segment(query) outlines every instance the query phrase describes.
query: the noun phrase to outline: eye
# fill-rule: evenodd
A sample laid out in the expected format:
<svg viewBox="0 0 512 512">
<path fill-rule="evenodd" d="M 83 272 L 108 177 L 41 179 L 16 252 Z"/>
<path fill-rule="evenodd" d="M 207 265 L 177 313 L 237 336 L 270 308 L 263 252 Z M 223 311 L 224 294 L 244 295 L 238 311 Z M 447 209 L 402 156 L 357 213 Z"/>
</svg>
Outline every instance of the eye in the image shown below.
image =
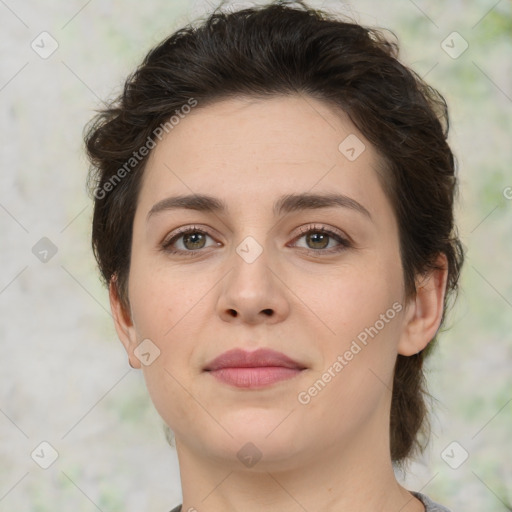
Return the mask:
<svg viewBox="0 0 512 512">
<path fill-rule="evenodd" d="M 196 252 L 208 247 L 222 245 L 218 242 L 215 242 L 211 236 L 204 230 L 192 226 L 180 230 L 173 234 L 162 243 L 162 248 L 167 252 L 173 254 L 195 254 Z M 207 244 L 209 238 L 213 243 Z"/>
<path fill-rule="evenodd" d="M 307 226 L 301 229 L 301 234 L 299 237 L 295 238 L 293 246 L 303 249 L 310 254 L 317 255 L 324 253 L 338 253 L 352 246 L 350 242 L 339 234 L 322 226 Z M 304 239 L 304 245 L 300 245 L 296 242 Z"/>
<path fill-rule="evenodd" d="M 300 235 L 296 237 L 291 245 L 315 256 L 337 253 L 345 250 L 353 245 L 347 239 L 332 230 L 322 226 L 307 226 L 300 229 Z M 216 242 L 208 232 L 195 226 L 191 226 L 180 229 L 173 233 L 160 244 L 165 253 L 181 255 L 193 255 L 209 247 L 221 246 L 221 242 Z M 304 240 L 305 245 L 299 245 L 300 240 Z M 208 245 L 208 239 L 211 241 Z"/>
</svg>

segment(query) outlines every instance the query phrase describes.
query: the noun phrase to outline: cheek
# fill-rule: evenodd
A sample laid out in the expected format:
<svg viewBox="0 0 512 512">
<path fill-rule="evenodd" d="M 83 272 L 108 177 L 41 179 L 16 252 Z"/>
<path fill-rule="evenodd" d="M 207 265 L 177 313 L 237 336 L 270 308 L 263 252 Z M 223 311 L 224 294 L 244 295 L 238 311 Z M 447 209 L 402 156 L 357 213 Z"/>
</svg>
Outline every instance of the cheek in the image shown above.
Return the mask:
<svg viewBox="0 0 512 512">
<path fill-rule="evenodd" d="M 304 294 L 308 288 L 311 308 L 322 321 L 324 335 L 318 338 L 322 359 L 321 368 L 312 375 L 311 382 L 320 379 L 319 388 L 325 380 L 329 382 L 322 403 L 327 404 L 331 401 L 348 404 L 376 403 L 392 384 L 393 372 L 402 325 L 403 310 L 401 265 L 398 256 L 385 259 L 380 256 L 366 259 L 365 263 L 343 268 L 336 272 L 337 278 L 326 277 L 315 284 L 308 279 L 309 287 L 303 287 Z M 332 414 L 344 415 L 344 411 L 339 409 Z"/>
<path fill-rule="evenodd" d="M 192 280 L 179 273 L 157 268 L 153 265 L 134 265 L 131 276 L 130 296 L 133 318 L 138 340 L 149 339 L 157 346 L 160 355 L 149 365 L 141 365 L 148 392 L 156 409 L 166 424 L 177 428 L 176 433 L 180 433 L 178 428 L 182 424 L 189 425 L 199 420 L 204 413 L 191 398 L 188 392 L 194 369 L 191 364 L 198 327 L 194 321 L 203 310 L 204 304 L 201 300 L 205 295 L 209 288 L 204 281 L 200 285 L 201 279 Z"/>
<path fill-rule="evenodd" d="M 165 346 L 173 339 L 172 333 L 181 329 L 187 323 L 182 321 L 194 315 L 211 286 L 208 274 L 197 272 L 189 272 L 148 260 L 144 265 L 144 258 L 134 258 L 130 275 L 130 299 L 135 327 L 140 336 L 157 340 Z"/>
<path fill-rule="evenodd" d="M 302 389 L 304 402 L 308 402 L 304 409 L 312 419 L 321 415 L 324 419 L 324 433 L 326 437 L 339 435 L 340 424 L 348 431 L 356 428 L 366 419 L 370 418 L 379 407 L 386 403 L 391 394 L 394 367 L 397 355 L 397 346 L 402 326 L 401 280 L 393 275 L 384 280 L 381 273 L 368 269 L 364 272 L 355 271 L 345 273 L 342 280 L 326 280 L 324 300 L 317 300 L 317 309 L 312 308 L 330 329 L 323 329 L 324 335 L 317 338 L 322 362 L 308 380 L 307 386 Z"/>
<path fill-rule="evenodd" d="M 204 413 L 193 396 L 188 390 L 190 386 L 186 376 L 179 373 L 180 364 L 174 365 L 170 364 L 168 355 L 164 353 L 150 366 L 143 368 L 144 377 L 147 389 L 155 408 L 164 421 L 168 425 L 172 425 L 174 430 L 181 425 L 189 425 L 200 421 Z M 175 354 L 173 350 L 171 357 L 179 358 L 179 354 Z"/>
<path fill-rule="evenodd" d="M 402 284 L 401 269 L 395 260 L 394 265 L 384 265 L 377 262 L 368 262 L 368 264 L 342 268 L 338 271 L 322 277 L 315 276 L 305 277 L 304 283 L 301 288 L 304 300 L 329 329 L 325 333 L 331 332 L 336 338 L 345 340 L 354 338 L 361 332 L 379 322 L 377 327 L 381 327 L 381 315 L 390 310 L 384 320 L 395 319 L 397 306 L 393 310 L 393 303 L 401 304 L 402 296 Z M 388 326 L 392 322 L 386 322 L 386 331 Z"/>
</svg>

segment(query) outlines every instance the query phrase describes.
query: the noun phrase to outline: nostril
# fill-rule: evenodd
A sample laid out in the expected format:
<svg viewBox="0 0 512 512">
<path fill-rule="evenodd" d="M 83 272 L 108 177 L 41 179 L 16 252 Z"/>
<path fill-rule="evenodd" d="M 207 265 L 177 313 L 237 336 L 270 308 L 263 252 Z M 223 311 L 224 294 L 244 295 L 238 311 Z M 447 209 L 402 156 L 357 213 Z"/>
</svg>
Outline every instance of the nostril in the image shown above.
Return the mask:
<svg viewBox="0 0 512 512">
<path fill-rule="evenodd" d="M 271 316 L 273 314 L 273 310 L 271 309 L 265 309 L 261 311 L 268 316 Z"/>
<path fill-rule="evenodd" d="M 235 317 L 237 316 L 237 312 L 235 310 L 231 309 L 228 310 L 228 311 L 231 316 Z"/>
</svg>

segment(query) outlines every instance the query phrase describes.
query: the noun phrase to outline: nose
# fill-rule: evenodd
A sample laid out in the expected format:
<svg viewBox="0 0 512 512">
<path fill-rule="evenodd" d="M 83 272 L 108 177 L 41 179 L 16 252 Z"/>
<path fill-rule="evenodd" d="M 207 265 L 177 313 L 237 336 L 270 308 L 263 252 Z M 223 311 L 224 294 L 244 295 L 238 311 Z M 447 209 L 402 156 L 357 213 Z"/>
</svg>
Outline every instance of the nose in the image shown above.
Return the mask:
<svg viewBox="0 0 512 512">
<path fill-rule="evenodd" d="M 222 285 L 217 305 L 218 313 L 222 320 L 229 322 L 253 324 L 264 323 L 280 323 L 289 315 L 290 306 L 286 291 L 286 286 L 273 269 L 265 250 L 253 261 L 246 260 L 237 253 L 233 253 L 233 268 L 222 281 Z"/>
</svg>

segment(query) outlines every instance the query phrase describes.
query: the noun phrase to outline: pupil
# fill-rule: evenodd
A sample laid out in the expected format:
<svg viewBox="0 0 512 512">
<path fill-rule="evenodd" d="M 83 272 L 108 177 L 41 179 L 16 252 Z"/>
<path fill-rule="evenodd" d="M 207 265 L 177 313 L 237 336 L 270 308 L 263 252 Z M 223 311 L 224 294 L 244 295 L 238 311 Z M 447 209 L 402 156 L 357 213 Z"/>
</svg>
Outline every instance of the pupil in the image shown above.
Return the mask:
<svg viewBox="0 0 512 512">
<path fill-rule="evenodd" d="M 318 248 L 322 249 L 328 246 L 328 235 L 320 233 L 315 233 L 313 234 L 307 235 L 308 244 L 310 243 L 312 244 L 314 248 Z"/>
<path fill-rule="evenodd" d="M 184 235 L 184 246 L 190 249 L 195 249 L 202 248 L 204 245 L 204 235 L 200 233 L 194 233 L 190 234 L 190 233 Z M 193 247 L 189 247 L 189 242 L 192 246 Z"/>
</svg>

